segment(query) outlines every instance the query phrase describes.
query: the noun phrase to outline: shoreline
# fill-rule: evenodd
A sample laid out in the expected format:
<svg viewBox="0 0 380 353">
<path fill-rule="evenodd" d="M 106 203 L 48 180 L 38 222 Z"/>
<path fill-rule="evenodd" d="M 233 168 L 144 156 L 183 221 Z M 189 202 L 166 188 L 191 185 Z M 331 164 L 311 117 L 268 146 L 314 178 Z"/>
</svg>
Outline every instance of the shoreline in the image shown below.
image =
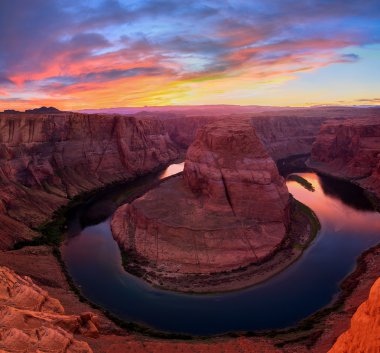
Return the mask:
<svg viewBox="0 0 380 353">
<path fill-rule="evenodd" d="M 359 183 L 357 181 L 362 179 L 366 177 L 358 178 L 350 178 L 343 175 L 335 171 L 329 170 L 329 167 L 322 163 L 312 162 L 309 157 L 305 162 L 306 166 L 311 170 L 318 174 L 328 177 L 354 184 L 355 185 L 363 190 L 367 198 L 377 212 L 380 212 L 380 199 L 374 192 L 370 190 L 365 188 Z"/>
</svg>

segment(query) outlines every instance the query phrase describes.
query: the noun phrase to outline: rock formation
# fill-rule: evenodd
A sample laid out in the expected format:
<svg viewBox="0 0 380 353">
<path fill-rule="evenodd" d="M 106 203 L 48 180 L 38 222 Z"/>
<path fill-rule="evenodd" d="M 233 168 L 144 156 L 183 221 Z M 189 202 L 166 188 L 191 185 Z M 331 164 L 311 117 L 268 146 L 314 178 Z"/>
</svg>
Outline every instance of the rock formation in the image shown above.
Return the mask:
<svg viewBox="0 0 380 353">
<path fill-rule="evenodd" d="M 160 121 L 140 120 L 130 117 L 89 115 L 69 113 L 51 115 L 25 114 L 2 114 L 0 121 L 0 220 L 4 225 L 0 231 L 0 248 L 9 248 L 16 240 L 29 239 L 35 235 L 28 227 L 36 227 L 50 217 L 54 210 L 67 202 L 67 198 L 71 198 L 81 192 L 91 190 L 119 180 L 127 180 L 155 169 L 178 157 L 178 152 Z"/>
<path fill-rule="evenodd" d="M 90 312 L 79 315 L 65 315 L 63 307 L 58 300 L 50 297 L 47 292 L 37 286 L 27 277 L 23 278 L 5 267 L 0 267 L 0 352 L 21 352 L 89 353 L 93 351 L 87 343 L 77 339 L 73 336 L 79 334 L 89 337 L 98 337 L 96 317 Z"/>
<path fill-rule="evenodd" d="M 150 266 L 168 274 L 202 274 L 226 271 L 260 261 L 271 253 L 281 242 L 286 233 L 289 220 L 289 195 L 283 178 L 279 175 L 275 164 L 256 135 L 254 129 L 249 121 L 237 120 L 211 123 L 199 129 L 195 140 L 188 150 L 183 176 L 171 178 L 132 203 L 122 206 L 115 214 L 112 221 L 112 229 L 115 238 L 124 249 L 144 260 L 149 262 Z"/>
<path fill-rule="evenodd" d="M 351 327 L 339 337 L 333 347 L 329 351 L 328 353 L 355 353 L 359 352 L 364 353 L 380 352 L 380 278 L 378 278 L 371 290 L 368 300 L 361 304 L 351 319 Z"/>
<path fill-rule="evenodd" d="M 318 136 L 312 148 L 312 152 L 310 162 L 310 166 L 320 171 L 331 175 L 345 178 L 354 182 L 373 193 L 380 198 L 380 121 L 373 119 L 356 119 L 358 120 L 335 121 L 331 121 L 324 124 L 321 128 Z"/>
<path fill-rule="evenodd" d="M 11 248 L 16 241 L 34 238 L 36 234 L 29 227 L 36 227 L 49 218 L 60 205 L 66 204 L 68 199 L 82 192 L 94 189 L 121 179 L 126 180 L 147 173 L 177 157 L 179 149 L 187 148 L 194 139 L 196 130 L 207 123 L 220 119 L 231 120 L 231 112 L 222 116 L 219 109 L 218 114 L 199 116 L 199 114 L 159 113 L 139 114 L 139 118 L 109 115 L 90 115 L 74 113 L 36 114 L 17 113 L 0 114 L 0 219 L 4 226 L 0 231 L 0 249 Z M 285 110 L 281 112 L 269 112 L 245 115 L 243 117 L 251 119 L 256 131 L 272 158 L 276 160 L 296 154 L 310 154 L 311 147 L 321 123 L 329 118 L 342 117 L 369 116 L 375 120 L 380 116 L 379 109 L 318 108 L 314 109 Z"/>
<path fill-rule="evenodd" d="M 155 112 L 147 113 L 142 115 L 147 117 L 161 120 L 173 141 L 179 146 L 187 148 L 194 140 L 197 129 L 207 124 L 216 120 L 229 120 L 232 118 L 250 119 L 256 131 L 257 135 L 261 140 L 265 146 L 268 152 L 275 161 L 292 156 L 302 154 L 310 154 L 312 145 L 318 133 L 321 124 L 330 119 L 360 119 L 364 117 L 379 121 L 380 117 L 380 108 L 375 108 L 357 109 L 350 107 L 316 107 L 318 108 L 290 109 L 257 113 L 243 113 L 237 109 L 235 115 L 228 110 L 219 112 L 219 114 L 189 114 L 184 116 L 177 113 L 173 116 Z"/>
</svg>

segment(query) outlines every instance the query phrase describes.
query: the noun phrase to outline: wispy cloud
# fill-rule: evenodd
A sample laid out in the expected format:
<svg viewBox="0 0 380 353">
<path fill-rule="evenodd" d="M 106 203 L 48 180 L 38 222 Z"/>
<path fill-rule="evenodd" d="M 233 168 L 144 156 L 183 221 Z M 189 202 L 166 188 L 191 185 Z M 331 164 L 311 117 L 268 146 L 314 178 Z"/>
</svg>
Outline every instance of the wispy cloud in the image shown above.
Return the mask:
<svg viewBox="0 0 380 353">
<path fill-rule="evenodd" d="M 197 103 L 197 96 L 211 93 L 213 84 L 224 91 L 240 86 L 255 87 L 259 84 L 282 82 L 296 78 L 298 73 L 312 71 L 334 64 L 348 65 L 362 60 L 354 49 L 366 45 L 380 43 L 380 3 L 374 0 L 358 1 L 323 0 L 303 1 L 278 0 L 270 1 L 258 0 L 249 2 L 241 0 L 223 2 L 211 0 L 187 3 L 171 0 L 143 0 L 131 2 L 112 0 L 91 0 L 81 4 L 74 0 L 49 1 L 45 0 L 5 0 L 0 3 L 0 95 L 7 97 L 7 102 L 31 104 L 32 99 L 22 100 L 26 93 L 39 101 L 52 98 L 59 105 L 68 107 L 71 98 L 74 107 L 85 106 L 113 105 L 122 102 L 133 104 L 190 102 Z"/>
</svg>

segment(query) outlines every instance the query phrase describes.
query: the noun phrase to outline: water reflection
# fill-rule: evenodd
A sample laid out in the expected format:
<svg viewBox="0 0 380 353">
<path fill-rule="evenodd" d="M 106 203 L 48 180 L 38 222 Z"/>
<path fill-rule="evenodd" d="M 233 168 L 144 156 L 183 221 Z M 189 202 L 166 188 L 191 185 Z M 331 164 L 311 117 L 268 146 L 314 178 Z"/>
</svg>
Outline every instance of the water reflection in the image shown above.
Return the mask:
<svg viewBox="0 0 380 353">
<path fill-rule="evenodd" d="M 159 175 L 159 179 L 163 179 L 172 175 L 182 172 L 184 168 L 184 162 L 183 162 L 176 164 L 172 164 L 161 173 Z"/>
<path fill-rule="evenodd" d="M 337 199 L 354 208 L 360 210 L 367 210 L 372 211 L 373 207 L 369 200 L 365 197 L 363 189 L 351 183 L 345 181 L 339 180 L 326 176 L 319 175 L 319 182 L 325 194 Z"/>
<path fill-rule="evenodd" d="M 161 330 L 175 332 L 184 332 L 201 335 L 243 330 L 255 330 L 286 327 L 299 321 L 330 302 L 339 290 L 339 282 L 353 270 L 357 256 L 380 241 L 380 214 L 354 205 L 363 201 L 348 186 L 347 193 L 342 196 L 341 186 L 323 179 L 312 173 L 299 174 L 313 184 L 316 192 L 310 192 L 294 181 L 287 182 L 290 193 L 313 209 L 320 218 L 322 229 L 316 240 L 298 261 L 284 271 L 265 283 L 237 292 L 212 295 L 188 295 L 170 292 L 153 288 L 142 280 L 127 273 L 122 268 L 119 248 L 113 239 L 110 231 L 109 216 L 118 205 L 140 186 L 153 181 L 141 178 L 137 183 L 130 183 L 118 190 L 110 191 L 91 200 L 77 209 L 70 219 L 68 233 L 78 235 L 67 240 L 62 250 L 63 258 L 70 274 L 86 296 L 94 302 L 127 321 L 140 322 Z M 91 218 L 97 220 L 93 215 L 99 206 L 107 219 L 97 224 L 85 225 L 80 220 Z M 179 171 L 182 167 L 177 165 L 156 176 L 155 180 Z M 345 195 L 350 195 L 356 199 L 347 201 Z"/>
</svg>

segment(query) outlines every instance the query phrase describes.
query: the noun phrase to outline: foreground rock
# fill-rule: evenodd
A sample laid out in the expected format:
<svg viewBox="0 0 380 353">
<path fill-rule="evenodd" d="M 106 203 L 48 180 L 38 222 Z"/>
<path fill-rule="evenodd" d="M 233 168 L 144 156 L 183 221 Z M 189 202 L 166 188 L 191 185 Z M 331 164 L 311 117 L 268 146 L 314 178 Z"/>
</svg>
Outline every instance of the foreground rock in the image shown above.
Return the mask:
<svg viewBox="0 0 380 353">
<path fill-rule="evenodd" d="M 22 277 L 5 267 L 0 267 L 0 352 L 59 352 L 84 353 L 93 351 L 88 344 L 75 338 L 74 335 L 79 334 L 91 337 L 98 337 L 98 330 L 96 326 L 96 318 L 91 312 L 78 315 L 65 315 L 63 307 L 58 300 L 50 297 L 47 292 L 37 286 L 27 277 Z"/>
<path fill-rule="evenodd" d="M 38 226 L 51 216 L 54 210 L 66 203 L 68 199 L 82 192 L 91 190 L 119 180 L 127 180 L 152 171 L 178 157 L 178 152 L 160 121 L 145 120 L 141 121 L 131 117 L 111 116 L 94 116 L 70 113 L 53 114 L 2 114 L 0 121 L 0 221 L 4 225 L 0 230 L 0 249 L 10 248 L 16 241 L 33 238 L 36 234 L 28 228 Z"/>
<path fill-rule="evenodd" d="M 183 176 L 171 178 L 132 203 L 122 206 L 113 217 L 112 228 L 115 239 L 131 256 L 135 256 L 142 262 L 147 261 L 151 267 L 159 271 L 158 276 L 176 276 L 184 274 L 207 274 L 231 270 L 261 261 L 273 252 L 283 241 L 289 225 L 289 195 L 283 178 L 279 175 L 275 164 L 266 151 L 249 122 L 233 121 L 235 122 L 218 122 L 207 125 L 199 130 L 195 141 L 190 147 L 187 154 Z"/>
<path fill-rule="evenodd" d="M 356 183 L 365 189 L 371 192 L 380 198 L 380 121 L 373 119 L 362 119 L 360 120 L 347 120 L 343 122 L 334 121 L 324 124 L 321 128 L 318 136 L 313 146 L 310 162 L 310 166 L 320 171 L 331 175 L 345 178 Z"/>
<path fill-rule="evenodd" d="M 368 300 L 361 304 L 351 319 L 351 327 L 344 333 L 340 336 L 332 348 L 328 353 L 355 353 L 359 352 L 364 353 L 380 352 L 380 277 L 372 287 Z"/>
</svg>

